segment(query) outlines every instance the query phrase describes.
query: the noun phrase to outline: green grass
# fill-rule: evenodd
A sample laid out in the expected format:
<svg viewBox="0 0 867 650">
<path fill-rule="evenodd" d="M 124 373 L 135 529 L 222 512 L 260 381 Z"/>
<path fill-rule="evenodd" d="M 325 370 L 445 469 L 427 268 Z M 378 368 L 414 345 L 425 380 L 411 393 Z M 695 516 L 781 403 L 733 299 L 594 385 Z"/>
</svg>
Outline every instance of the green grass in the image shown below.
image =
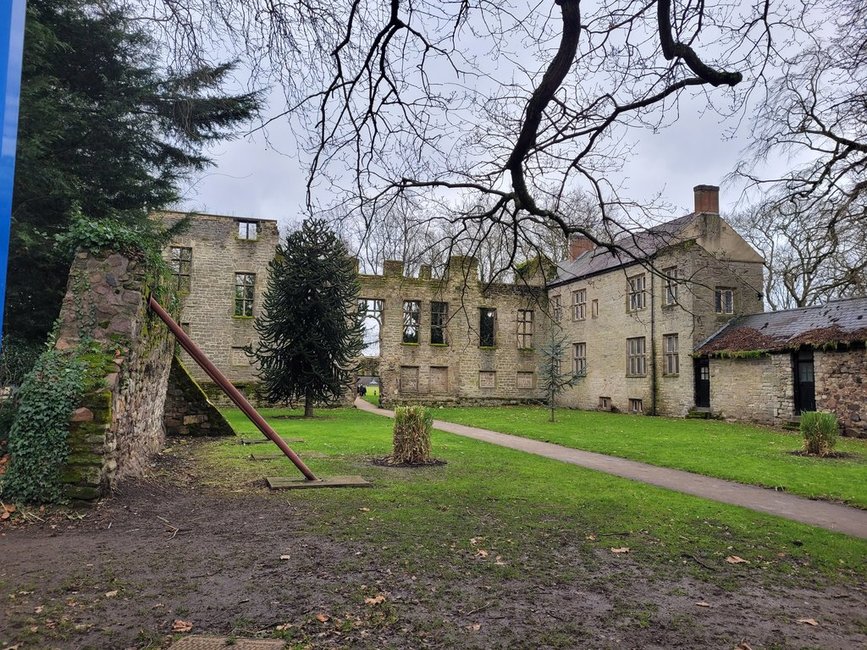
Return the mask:
<svg viewBox="0 0 867 650">
<path fill-rule="evenodd" d="M 351 409 L 321 410 L 319 419 L 273 418 L 286 411 L 264 410 L 263 414 L 282 436 L 304 438 L 294 448 L 318 475 L 361 474 L 374 483 L 373 489 L 307 490 L 283 493 L 295 506 L 312 515 L 304 525 L 352 544 L 373 544 L 379 557 L 407 571 L 435 568 L 439 574 L 459 580 L 468 569 L 493 580 L 523 579 L 530 573 L 538 580 L 567 580 L 613 556 L 610 547 L 629 546 L 629 558 L 668 580 L 695 572 L 723 586 L 766 580 L 790 580 L 798 584 L 862 579 L 867 569 L 867 542 L 740 508 L 712 502 L 437 431 L 433 435 L 433 456 L 447 461 L 447 465 L 414 469 L 382 467 L 369 462 L 390 452 L 391 420 Z M 286 459 L 256 463 L 246 459 L 251 450 L 228 439 L 201 447 L 206 474 L 214 484 L 234 487 L 265 476 L 301 476 Z M 254 433 L 254 427 L 235 409 L 225 413 L 240 435 Z M 750 564 L 732 565 L 724 561 L 729 554 L 750 560 Z M 475 558 L 479 547 L 489 551 L 485 558 Z M 695 558 L 714 568 L 711 572 L 699 565 Z"/>
<path fill-rule="evenodd" d="M 597 452 L 745 483 L 780 489 L 811 498 L 838 500 L 867 509 L 867 440 L 838 438 L 837 450 L 849 454 L 850 458 L 817 458 L 792 455 L 804 445 L 800 434 L 710 420 L 677 419 L 561 409 L 556 410 L 556 423 L 548 422 L 549 411 L 542 407 L 513 407 L 477 408 L 444 408 L 433 411 L 434 418 L 558 444 L 572 448 Z"/>
<path fill-rule="evenodd" d="M 368 386 L 366 394 L 362 398 L 375 406 L 379 406 L 379 396 L 380 392 L 378 386 Z"/>
</svg>

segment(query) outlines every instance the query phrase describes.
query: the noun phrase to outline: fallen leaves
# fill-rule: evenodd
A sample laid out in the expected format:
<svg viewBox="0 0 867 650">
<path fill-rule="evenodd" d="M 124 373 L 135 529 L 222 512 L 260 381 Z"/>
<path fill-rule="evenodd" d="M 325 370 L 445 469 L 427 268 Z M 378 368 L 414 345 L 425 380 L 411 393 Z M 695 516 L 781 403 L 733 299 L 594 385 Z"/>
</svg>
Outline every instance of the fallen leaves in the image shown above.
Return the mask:
<svg viewBox="0 0 867 650">
<path fill-rule="evenodd" d="M 475 555 L 476 557 L 487 558 L 489 554 L 488 550 L 482 549 L 478 549 Z"/>
<path fill-rule="evenodd" d="M 726 556 L 725 561 L 731 564 L 740 564 L 744 563 L 749 564 L 750 562 L 736 555 Z"/>
<path fill-rule="evenodd" d="M 186 633 L 191 631 L 193 627 L 192 622 L 186 621 L 180 619 L 176 619 L 173 623 L 171 628 L 172 632 L 177 633 Z"/>
<path fill-rule="evenodd" d="M 744 640 L 736 646 L 734 650 L 752 650 L 752 647 Z"/>
<path fill-rule="evenodd" d="M 373 597 L 368 597 L 363 600 L 365 604 L 373 606 L 378 605 L 384 602 L 386 598 L 384 594 L 379 594 Z"/>
<path fill-rule="evenodd" d="M 705 608 L 709 608 L 711 605 L 708 603 L 704 601 L 700 601 L 695 603 L 696 606 Z"/>
<path fill-rule="evenodd" d="M 613 547 L 610 549 L 612 553 L 619 554 L 624 554 L 629 553 L 630 549 L 629 547 L 623 547 L 615 548 Z"/>
<path fill-rule="evenodd" d="M 820 624 L 815 619 L 811 618 L 801 618 L 796 621 L 797 623 L 802 624 L 806 624 L 812 626 L 817 626 Z"/>
<path fill-rule="evenodd" d="M 107 592 L 103 595 L 107 598 L 112 598 L 117 596 L 119 592 L 118 590 L 114 590 Z"/>
<path fill-rule="evenodd" d="M 477 632 L 481 629 L 481 624 L 475 623 L 476 624 L 471 624 L 467 626 L 468 631 Z"/>
<path fill-rule="evenodd" d="M 320 622 L 321 623 L 326 623 L 330 618 L 331 617 L 324 613 L 319 612 L 315 616 L 316 620 Z"/>
<path fill-rule="evenodd" d="M 11 504 L 4 504 L 0 501 L 0 521 L 9 519 L 12 513 L 16 512 L 16 506 Z"/>
<path fill-rule="evenodd" d="M 279 558 L 282 561 L 286 561 L 290 560 L 290 555 L 288 554 L 282 554 L 284 555 L 280 555 Z"/>
</svg>

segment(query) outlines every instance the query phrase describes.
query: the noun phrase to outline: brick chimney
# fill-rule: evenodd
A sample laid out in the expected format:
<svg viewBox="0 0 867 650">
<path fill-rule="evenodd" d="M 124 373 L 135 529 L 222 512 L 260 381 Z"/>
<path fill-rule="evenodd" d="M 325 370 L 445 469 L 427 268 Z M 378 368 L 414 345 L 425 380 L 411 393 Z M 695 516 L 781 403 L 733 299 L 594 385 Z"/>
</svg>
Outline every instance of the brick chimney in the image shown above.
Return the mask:
<svg viewBox="0 0 867 650">
<path fill-rule="evenodd" d="M 573 261 L 586 252 L 592 250 L 596 247 L 591 240 L 585 236 L 578 234 L 572 234 L 569 238 L 569 255 L 571 260 Z"/>
<path fill-rule="evenodd" d="M 702 213 L 719 214 L 719 187 L 710 185 L 698 185 L 694 187 L 694 213 L 698 214 Z"/>
</svg>

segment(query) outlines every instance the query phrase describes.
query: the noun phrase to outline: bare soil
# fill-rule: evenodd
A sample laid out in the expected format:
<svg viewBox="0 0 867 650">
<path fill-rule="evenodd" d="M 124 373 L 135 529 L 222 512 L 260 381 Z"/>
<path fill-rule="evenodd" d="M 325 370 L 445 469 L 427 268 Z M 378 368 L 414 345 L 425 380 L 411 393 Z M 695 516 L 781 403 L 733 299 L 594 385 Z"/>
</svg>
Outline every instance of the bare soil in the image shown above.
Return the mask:
<svg viewBox="0 0 867 650">
<path fill-rule="evenodd" d="M 438 565 L 410 573 L 400 562 L 386 561 L 370 539 L 345 539 L 338 531 L 324 532 L 313 513 L 299 511 L 288 495 L 268 493 L 257 481 L 232 491 L 198 487 L 194 464 L 163 455 L 150 478 L 128 481 L 94 510 L 37 513 L 44 521 L 15 519 L 0 526 L 0 648 L 162 648 L 172 643 L 171 625 L 178 619 L 192 623 L 194 633 L 285 638 L 289 648 L 731 648 L 743 642 L 752 648 L 867 648 L 867 597 L 864 586 L 789 587 L 742 584 L 728 590 L 698 578 L 669 578 L 663 569 L 642 567 L 625 554 L 601 553 L 589 565 L 578 551 L 580 540 L 554 539 L 543 562 L 528 562 L 520 579 L 498 583 L 464 567 L 472 558 L 457 553 L 451 566 Z"/>
</svg>

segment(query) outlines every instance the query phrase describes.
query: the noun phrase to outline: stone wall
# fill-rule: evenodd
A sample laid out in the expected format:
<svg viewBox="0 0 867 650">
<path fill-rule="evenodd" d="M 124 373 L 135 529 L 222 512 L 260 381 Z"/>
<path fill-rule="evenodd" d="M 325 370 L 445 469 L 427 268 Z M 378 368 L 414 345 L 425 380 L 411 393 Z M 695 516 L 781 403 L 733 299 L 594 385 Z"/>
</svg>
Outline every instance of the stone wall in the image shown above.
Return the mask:
<svg viewBox="0 0 867 650">
<path fill-rule="evenodd" d="M 233 436 L 234 431 L 221 413 L 211 402 L 198 384 L 191 376 L 178 357 L 174 357 L 170 372 L 164 410 L 164 419 L 166 434 L 171 435 L 208 436 Z"/>
<path fill-rule="evenodd" d="M 149 455 L 160 449 L 164 440 L 162 412 L 173 347 L 167 328 L 146 308 L 146 272 L 141 262 L 116 254 L 101 257 L 79 252 L 73 262 L 61 312 L 57 348 L 63 350 L 77 349 L 83 341 L 88 348 L 81 354 L 91 367 L 105 376 L 104 382 L 84 397 L 72 417 L 69 440 L 71 454 L 63 477 L 67 496 L 73 499 L 93 499 L 103 495 L 121 476 L 141 474 Z"/>
<path fill-rule="evenodd" d="M 484 284 L 479 279 L 477 261 L 456 256 L 451 259 L 442 279 L 431 278 L 431 268 L 423 267 L 418 277 L 405 277 L 401 262 L 385 262 L 383 275 L 360 275 L 361 299 L 383 300 L 379 354 L 376 363 L 366 359 L 364 374 L 378 374 L 383 404 L 422 403 L 502 404 L 535 401 L 545 398 L 538 379 L 539 351 L 548 327 L 544 288 L 525 284 Z M 447 339 L 445 344 L 434 343 L 431 338 L 432 302 L 448 303 Z M 404 342 L 404 301 L 418 301 L 420 305 L 420 324 L 418 343 Z M 481 307 L 495 311 L 495 345 L 482 345 L 479 332 Z M 532 311 L 533 330 L 530 341 L 518 341 L 518 310 Z"/>
<path fill-rule="evenodd" d="M 255 370 L 242 347 L 256 343 L 257 337 L 253 325 L 254 318 L 260 315 L 268 276 L 268 264 L 273 259 L 279 239 L 277 222 L 223 216 L 191 214 L 189 229 L 174 238 L 164 252 L 165 258 L 170 261 L 172 247 L 190 248 L 191 256 L 188 294 L 184 296 L 181 315 L 178 319 L 193 340 L 232 383 L 238 385 L 256 383 Z M 235 315 L 235 282 L 237 273 L 249 273 L 255 276 L 252 316 Z M 205 374 L 184 352 L 180 356 L 193 378 L 210 394 L 222 403 L 222 395 Z M 182 213 L 160 213 L 154 216 L 168 226 L 178 222 L 186 215 Z M 241 238 L 239 228 L 243 224 L 256 224 L 256 238 Z"/>
<path fill-rule="evenodd" d="M 817 409 L 836 413 L 844 435 L 859 437 L 867 437 L 867 349 L 862 346 L 850 349 L 814 351 L 814 365 Z"/>
<path fill-rule="evenodd" d="M 781 425 L 794 418 L 794 402 L 791 359 L 789 354 L 776 354 L 750 358 L 710 358 L 709 363 L 710 372 L 711 410 L 715 415 L 730 420 L 755 422 L 771 425 Z"/>
</svg>

